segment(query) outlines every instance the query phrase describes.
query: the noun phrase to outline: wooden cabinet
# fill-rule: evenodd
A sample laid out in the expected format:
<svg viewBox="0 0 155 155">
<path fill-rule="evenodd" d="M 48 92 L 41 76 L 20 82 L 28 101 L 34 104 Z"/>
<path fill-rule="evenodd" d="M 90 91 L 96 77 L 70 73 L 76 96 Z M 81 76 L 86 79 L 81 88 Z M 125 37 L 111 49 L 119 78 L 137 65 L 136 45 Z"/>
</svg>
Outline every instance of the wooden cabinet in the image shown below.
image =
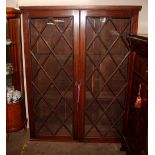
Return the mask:
<svg viewBox="0 0 155 155">
<path fill-rule="evenodd" d="M 10 102 L 9 104 L 6 100 L 6 127 L 7 133 L 17 131 L 25 127 L 26 127 L 26 115 L 24 97 L 23 77 L 22 66 L 22 58 L 21 45 L 21 41 L 20 36 L 21 38 L 20 23 L 20 11 L 12 8 L 6 8 L 6 15 L 7 21 L 6 25 L 7 31 L 6 37 L 7 42 L 6 45 L 6 63 L 12 66 L 13 70 L 14 71 L 10 74 L 8 73 L 6 77 L 6 86 L 10 88 L 10 87 L 22 92 L 23 96 L 18 102 L 14 103 Z"/>
<path fill-rule="evenodd" d="M 5 38 L 10 40 L 10 44 L 7 44 L 6 51 L 6 63 L 11 63 L 13 67 L 14 73 L 12 75 L 12 84 L 14 85 L 15 89 L 24 91 L 23 84 L 22 66 L 22 60 L 21 43 L 20 22 L 20 11 L 13 8 L 6 8 L 6 15 L 7 21 L 6 26 L 7 32 L 6 37 L 8 38 Z"/>
<path fill-rule="evenodd" d="M 128 75 L 128 66 L 130 66 L 130 55 L 128 42 L 126 38 L 131 32 L 136 34 L 138 23 L 138 13 L 142 7 L 138 6 L 105 6 L 63 7 L 20 7 L 23 14 L 24 40 L 26 67 L 26 73 L 29 115 L 30 123 L 30 134 L 32 139 L 68 140 L 108 142 L 120 142 L 123 133 L 124 119 L 127 95 Z"/>
<path fill-rule="evenodd" d="M 129 106 L 127 131 L 126 142 L 128 144 L 128 148 L 129 154 L 134 155 L 147 155 L 148 153 L 147 149 L 148 145 L 148 94 L 148 41 L 147 37 L 141 36 L 131 35 L 129 38 L 130 45 L 134 56 L 133 72 L 131 92 L 131 98 Z M 135 103 L 139 90 L 140 92 L 141 101 L 140 106 L 137 107 Z"/>
</svg>

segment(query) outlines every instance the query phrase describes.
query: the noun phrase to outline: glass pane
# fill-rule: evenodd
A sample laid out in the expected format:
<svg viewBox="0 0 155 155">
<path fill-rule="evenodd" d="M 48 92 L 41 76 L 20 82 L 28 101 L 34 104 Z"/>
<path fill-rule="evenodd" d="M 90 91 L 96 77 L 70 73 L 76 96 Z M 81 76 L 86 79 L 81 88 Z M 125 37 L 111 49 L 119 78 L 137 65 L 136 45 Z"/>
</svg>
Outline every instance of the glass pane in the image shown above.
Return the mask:
<svg viewBox="0 0 155 155">
<path fill-rule="evenodd" d="M 8 21 L 6 21 L 6 76 L 7 74 L 6 79 L 6 86 L 8 87 L 12 87 L 13 83 L 12 76 L 13 72 L 14 72 L 12 63 L 11 62 L 11 50 L 10 50 L 12 42 L 10 38 L 9 39 L 8 25 Z"/>
<path fill-rule="evenodd" d="M 69 17 L 66 18 L 53 17 L 49 18 L 30 19 L 30 28 L 31 60 L 31 65 L 32 73 L 31 77 L 32 79 L 33 101 L 33 108 L 35 115 L 35 131 L 37 135 L 56 136 L 72 136 L 72 116 L 73 108 L 72 110 L 73 98 L 73 72 L 72 74 L 73 68 L 73 18 Z"/>
<path fill-rule="evenodd" d="M 120 132 L 122 132 L 122 124 L 124 112 L 125 91 L 127 84 L 127 68 L 129 51 L 128 50 L 128 44 L 126 40 L 126 36 L 130 33 L 130 19 L 125 19 L 102 17 L 87 17 L 86 24 L 86 85 L 85 83 L 86 91 L 85 116 L 85 137 L 118 137 Z"/>
</svg>

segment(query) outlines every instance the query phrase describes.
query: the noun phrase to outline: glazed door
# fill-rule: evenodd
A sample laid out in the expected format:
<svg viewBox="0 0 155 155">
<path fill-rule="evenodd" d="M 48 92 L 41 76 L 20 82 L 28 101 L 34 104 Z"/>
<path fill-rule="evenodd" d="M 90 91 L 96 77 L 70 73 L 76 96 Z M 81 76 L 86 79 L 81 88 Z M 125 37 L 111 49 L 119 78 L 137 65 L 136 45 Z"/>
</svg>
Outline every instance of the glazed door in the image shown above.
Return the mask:
<svg viewBox="0 0 155 155">
<path fill-rule="evenodd" d="M 97 8 L 96 7 L 85 10 L 88 7 L 72 10 L 70 6 L 65 9 L 62 7 L 23 7 L 24 44 L 25 56 L 28 104 L 30 123 L 30 130 L 31 138 L 37 139 L 66 140 L 91 141 L 114 142 L 120 140 L 122 134 L 125 111 L 125 102 L 128 82 L 129 50 L 128 43 L 126 39 L 131 30 L 136 29 L 138 16 L 136 12 L 130 8 L 126 7 L 121 9 L 113 7 Z"/>
<path fill-rule="evenodd" d="M 81 22 L 80 32 L 81 36 L 80 41 L 81 61 L 81 72 L 80 76 L 82 88 L 81 92 L 80 113 L 80 117 L 81 117 L 79 125 L 80 136 L 79 137 L 84 140 L 99 139 L 102 141 L 115 141 L 119 140 L 122 134 L 123 126 L 123 122 L 125 111 L 125 104 L 126 90 L 128 82 L 128 63 L 129 49 L 128 44 L 126 38 L 130 32 L 131 26 L 131 18 L 124 17 L 110 16 L 101 11 L 81 11 Z"/>
<path fill-rule="evenodd" d="M 77 89 L 76 81 L 78 81 L 78 70 L 77 72 L 79 48 L 78 46 L 79 38 L 79 12 L 74 10 L 66 11 L 62 11 L 42 11 L 37 14 L 35 12 L 31 12 L 28 14 L 24 14 L 24 28 L 28 30 L 27 26 L 29 26 L 29 31 L 25 31 L 25 36 L 29 37 L 29 43 L 27 43 L 26 60 L 27 80 L 28 84 L 27 87 L 29 99 L 29 103 L 30 127 L 31 138 L 45 138 L 49 137 L 51 139 L 72 139 L 76 138 L 77 134 L 76 128 L 77 122 L 77 97 L 76 93 Z"/>
</svg>

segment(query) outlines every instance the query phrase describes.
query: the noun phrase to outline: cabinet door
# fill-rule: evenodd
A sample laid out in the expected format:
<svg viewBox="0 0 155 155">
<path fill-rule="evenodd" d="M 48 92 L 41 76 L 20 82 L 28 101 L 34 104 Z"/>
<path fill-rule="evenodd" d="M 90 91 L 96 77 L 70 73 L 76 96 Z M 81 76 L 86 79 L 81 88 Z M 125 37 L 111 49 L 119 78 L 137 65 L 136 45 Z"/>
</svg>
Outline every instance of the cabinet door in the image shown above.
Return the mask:
<svg viewBox="0 0 155 155">
<path fill-rule="evenodd" d="M 123 120 L 125 112 L 125 107 L 124 105 L 126 92 L 126 88 L 128 83 L 127 70 L 128 62 L 129 50 L 128 44 L 126 38 L 130 32 L 131 28 L 131 17 L 124 17 L 120 15 L 113 16 L 112 12 L 108 14 L 105 12 L 100 10 L 96 11 L 81 11 L 81 22 L 80 32 L 81 36 L 80 40 L 81 62 L 81 78 L 82 88 L 81 93 L 80 116 L 82 117 L 80 120 L 80 138 L 88 139 L 92 139 L 96 138 L 104 141 L 108 140 L 109 141 L 119 140 L 122 133 Z"/>
<path fill-rule="evenodd" d="M 56 10 L 52 10 L 48 11 L 40 11 L 36 12 L 30 11 L 28 14 L 24 13 L 24 32 L 25 40 L 29 40 L 29 42 L 25 42 L 25 46 L 26 68 L 28 101 L 29 107 L 30 128 L 31 138 L 39 138 L 48 137 L 52 138 L 71 139 L 76 136 L 77 113 L 76 108 L 77 107 L 76 102 L 77 98 L 75 95 L 76 88 L 74 83 L 78 80 L 78 73 L 77 69 L 79 48 L 78 46 L 79 34 L 79 12 L 72 10 L 68 11 Z"/>
</svg>

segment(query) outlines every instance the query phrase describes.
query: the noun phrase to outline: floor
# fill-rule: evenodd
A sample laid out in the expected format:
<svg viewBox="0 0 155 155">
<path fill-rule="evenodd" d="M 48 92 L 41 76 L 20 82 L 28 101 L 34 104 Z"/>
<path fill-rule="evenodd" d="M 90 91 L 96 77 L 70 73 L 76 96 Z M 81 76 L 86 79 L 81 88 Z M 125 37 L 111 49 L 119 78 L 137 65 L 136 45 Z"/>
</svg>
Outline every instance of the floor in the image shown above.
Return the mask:
<svg viewBox="0 0 155 155">
<path fill-rule="evenodd" d="M 6 155 L 126 155 L 126 153 L 119 150 L 120 148 L 120 144 L 113 143 L 107 144 L 109 143 L 87 143 L 67 142 L 57 142 L 33 141 L 29 141 L 29 133 L 28 129 L 27 131 L 20 130 L 22 131 L 17 131 L 19 132 L 9 134 L 9 140 L 7 140 L 6 145 Z"/>
</svg>

